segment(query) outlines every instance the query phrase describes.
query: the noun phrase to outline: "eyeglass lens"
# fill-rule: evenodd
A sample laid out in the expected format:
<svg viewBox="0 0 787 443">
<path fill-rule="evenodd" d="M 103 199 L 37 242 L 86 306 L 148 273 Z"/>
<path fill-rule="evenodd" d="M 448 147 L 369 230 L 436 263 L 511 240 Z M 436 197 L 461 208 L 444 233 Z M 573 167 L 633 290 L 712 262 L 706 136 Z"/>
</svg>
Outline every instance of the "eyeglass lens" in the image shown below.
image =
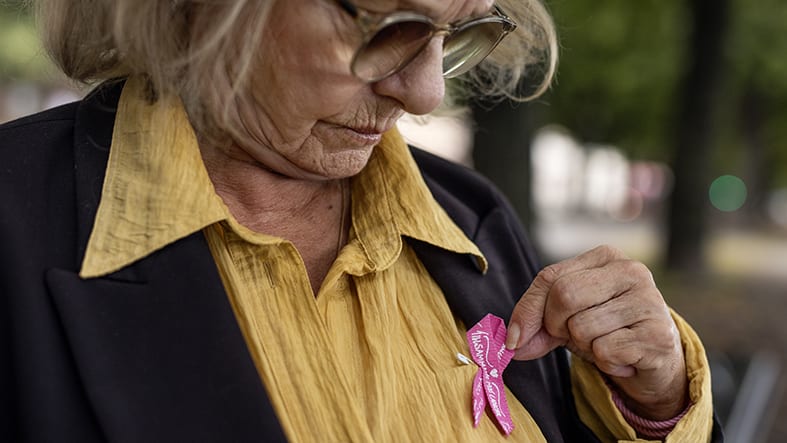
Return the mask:
<svg viewBox="0 0 787 443">
<path fill-rule="evenodd" d="M 367 81 L 375 81 L 392 74 L 406 65 L 424 49 L 434 34 L 432 24 L 426 21 L 407 20 L 389 24 L 380 29 L 356 55 L 353 67 L 355 75 Z M 505 31 L 505 24 L 493 21 L 486 21 L 468 25 L 445 37 L 443 52 L 443 72 L 446 77 L 457 76 L 466 72 L 479 63 L 492 51 Z"/>
<path fill-rule="evenodd" d="M 402 66 L 410 62 L 428 43 L 432 36 L 432 27 L 430 23 L 412 20 L 393 23 L 382 28 L 374 35 L 356 56 L 354 69 L 357 76 L 363 79 L 372 80 L 378 79 L 391 74 Z"/>
<path fill-rule="evenodd" d="M 445 77 L 454 77 L 465 73 L 485 59 L 500 41 L 504 31 L 504 24 L 497 22 L 482 22 L 462 29 L 447 37 L 444 42 L 443 63 L 443 72 Z"/>
</svg>

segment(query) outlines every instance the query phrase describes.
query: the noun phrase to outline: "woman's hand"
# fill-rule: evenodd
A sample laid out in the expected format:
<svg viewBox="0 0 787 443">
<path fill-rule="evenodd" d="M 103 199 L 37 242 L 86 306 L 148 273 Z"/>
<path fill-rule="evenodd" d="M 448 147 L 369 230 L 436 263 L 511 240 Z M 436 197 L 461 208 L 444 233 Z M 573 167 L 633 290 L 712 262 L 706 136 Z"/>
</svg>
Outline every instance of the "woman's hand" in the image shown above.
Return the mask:
<svg viewBox="0 0 787 443">
<path fill-rule="evenodd" d="M 687 378 L 684 356 L 678 330 L 649 270 L 643 264 L 629 259 L 619 250 L 606 246 L 601 246 L 576 257 L 548 266 L 541 271 L 515 307 L 509 323 L 507 347 L 516 350 L 515 359 L 526 360 L 539 358 L 559 346 L 566 346 L 571 352 L 592 363 L 612 381 L 626 400 L 627 406 L 640 416 L 655 420 L 664 420 L 676 416 L 685 408 L 687 401 Z"/>
</svg>

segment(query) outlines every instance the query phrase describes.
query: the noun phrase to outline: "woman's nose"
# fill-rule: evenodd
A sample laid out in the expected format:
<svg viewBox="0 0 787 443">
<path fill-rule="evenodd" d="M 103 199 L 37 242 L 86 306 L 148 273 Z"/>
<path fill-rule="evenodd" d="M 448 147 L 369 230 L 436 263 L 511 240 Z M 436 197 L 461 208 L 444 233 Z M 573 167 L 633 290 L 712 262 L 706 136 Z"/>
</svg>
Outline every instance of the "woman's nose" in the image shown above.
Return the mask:
<svg viewBox="0 0 787 443">
<path fill-rule="evenodd" d="M 405 112 L 417 115 L 427 114 L 436 108 L 442 102 L 445 91 L 445 83 L 442 73 L 442 61 L 443 57 L 442 38 L 434 38 L 420 54 L 399 72 L 372 84 L 372 88 L 375 93 L 392 98 L 400 102 Z"/>
</svg>

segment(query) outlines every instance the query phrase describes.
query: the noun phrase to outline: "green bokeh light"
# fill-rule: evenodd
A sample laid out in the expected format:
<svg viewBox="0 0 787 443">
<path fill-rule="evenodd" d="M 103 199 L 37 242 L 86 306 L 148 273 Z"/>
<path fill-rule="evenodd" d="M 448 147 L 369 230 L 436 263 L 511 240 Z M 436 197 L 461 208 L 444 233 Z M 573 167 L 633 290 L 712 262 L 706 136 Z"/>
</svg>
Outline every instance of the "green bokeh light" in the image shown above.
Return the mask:
<svg viewBox="0 0 787 443">
<path fill-rule="evenodd" d="M 731 175 L 724 175 L 715 179 L 710 186 L 709 193 L 709 197 L 712 205 L 720 211 L 729 212 L 737 211 L 743 206 L 747 198 L 747 188 L 743 180 L 738 177 Z"/>
</svg>

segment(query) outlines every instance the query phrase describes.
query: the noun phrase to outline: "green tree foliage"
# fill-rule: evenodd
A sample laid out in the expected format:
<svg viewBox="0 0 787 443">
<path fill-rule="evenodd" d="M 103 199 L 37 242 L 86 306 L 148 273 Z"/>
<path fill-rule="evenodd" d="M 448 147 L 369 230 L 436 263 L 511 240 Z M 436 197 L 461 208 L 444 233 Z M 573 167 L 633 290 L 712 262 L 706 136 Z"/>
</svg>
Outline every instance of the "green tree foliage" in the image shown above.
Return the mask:
<svg viewBox="0 0 787 443">
<path fill-rule="evenodd" d="M 600 0 L 593 2 L 546 0 L 555 17 L 561 41 L 561 64 L 555 85 L 550 93 L 531 106 L 536 124 L 558 123 L 568 128 L 582 141 L 618 145 L 633 159 L 654 159 L 672 163 L 677 174 L 676 193 L 683 200 L 691 194 L 691 204 L 683 204 L 670 214 L 670 243 L 685 246 L 680 258 L 694 257 L 700 267 L 702 244 L 700 233 L 704 232 L 707 191 L 713 178 L 725 174 L 735 174 L 745 179 L 752 196 L 743 211 L 748 214 L 758 213 L 769 189 L 787 185 L 787 11 L 782 0 L 727 0 L 723 21 L 718 19 L 719 10 L 707 1 L 651 0 Z M 682 263 L 670 256 L 671 265 Z"/>
<path fill-rule="evenodd" d="M 601 0 L 594 2 L 579 2 L 562 0 L 549 3 L 556 18 L 561 41 L 561 64 L 553 92 L 543 100 L 549 104 L 543 108 L 544 120 L 562 124 L 571 129 L 582 140 L 617 144 L 636 156 L 663 159 L 669 139 L 669 118 L 674 102 L 674 90 L 681 73 L 686 30 L 683 2 L 675 0 L 650 0 L 634 2 L 623 0 Z"/>
<path fill-rule="evenodd" d="M 31 16 L 24 0 L 0 0 L 0 82 L 12 80 L 29 80 L 42 82 L 50 79 L 52 71 L 51 64 L 43 52 Z"/>
<path fill-rule="evenodd" d="M 728 45 L 730 66 L 737 79 L 750 79 L 756 87 L 776 97 L 784 98 L 787 94 L 787 9 L 783 0 L 759 0 L 755 3 L 744 0 L 734 0 L 733 5 L 734 9 L 733 13 L 734 17 L 732 35 Z"/>
<path fill-rule="evenodd" d="M 560 123 L 572 130 L 581 140 L 617 144 L 635 158 L 669 160 L 672 154 L 675 108 L 679 101 L 678 83 L 686 70 L 685 57 L 690 29 L 687 20 L 686 2 L 677 0 L 645 0 L 634 2 L 623 0 L 602 0 L 591 2 L 553 0 L 548 2 L 556 18 L 561 40 L 561 64 L 554 90 L 542 100 L 545 106 L 538 106 L 542 121 Z M 717 123 L 716 155 L 717 169 L 739 165 L 745 155 L 744 114 L 751 111 L 743 108 L 745 97 L 754 97 L 756 112 L 762 114 L 759 131 L 767 150 L 770 166 L 774 167 L 775 184 L 787 185 L 787 86 L 787 11 L 782 0 L 733 0 L 729 33 L 725 38 L 724 93 L 718 100 L 720 108 Z"/>
<path fill-rule="evenodd" d="M 727 62 L 729 70 L 727 104 L 723 111 L 721 127 L 728 128 L 724 140 L 727 163 L 738 162 L 749 166 L 748 176 L 758 175 L 767 181 L 763 186 L 774 187 L 787 187 L 787 8 L 782 0 L 759 0 L 755 3 L 739 0 L 734 0 L 732 29 L 727 48 Z"/>
</svg>

